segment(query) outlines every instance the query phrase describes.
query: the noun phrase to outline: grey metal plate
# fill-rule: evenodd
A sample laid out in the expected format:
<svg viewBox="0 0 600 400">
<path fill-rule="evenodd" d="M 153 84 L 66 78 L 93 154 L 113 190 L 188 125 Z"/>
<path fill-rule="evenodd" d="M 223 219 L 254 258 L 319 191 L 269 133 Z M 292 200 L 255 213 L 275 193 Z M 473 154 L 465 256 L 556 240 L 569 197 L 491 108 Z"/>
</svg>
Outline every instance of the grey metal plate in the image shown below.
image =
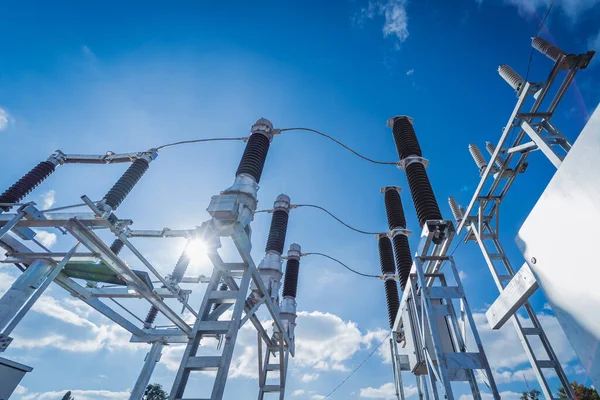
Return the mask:
<svg viewBox="0 0 600 400">
<path fill-rule="evenodd" d="M 528 217 L 518 234 L 516 241 L 569 340 L 595 386 L 600 387 L 600 245 L 599 241 L 600 209 L 600 107 L 598 107 Z"/>
</svg>

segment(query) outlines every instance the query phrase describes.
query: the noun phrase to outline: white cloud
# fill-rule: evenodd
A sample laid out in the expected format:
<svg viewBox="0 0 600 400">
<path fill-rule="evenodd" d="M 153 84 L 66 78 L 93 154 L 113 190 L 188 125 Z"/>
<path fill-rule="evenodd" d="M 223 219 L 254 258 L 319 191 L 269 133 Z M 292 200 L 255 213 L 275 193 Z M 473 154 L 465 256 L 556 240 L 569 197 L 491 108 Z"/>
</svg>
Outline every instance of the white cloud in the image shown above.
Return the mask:
<svg viewBox="0 0 600 400">
<path fill-rule="evenodd" d="M 19 384 L 15 389 L 13 392 L 13 394 L 18 395 L 23 394 L 27 392 L 27 388 Z"/>
<path fill-rule="evenodd" d="M 116 392 L 105 390 L 71 390 L 71 393 L 74 398 L 78 400 L 123 400 L 128 399 L 130 394 L 128 391 Z M 69 389 L 64 390 L 40 393 L 34 393 L 21 397 L 21 400 L 52 400 L 56 399 L 60 400 Z"/>
<path fill-rule="evenodd" d="M 320 375 L 317 373 L 305 373 L 307 374 L 303 374 L 301 378 L 300 378 L 302 382 L 310 382 L 315 380 L 319 378 Z"/>
<path fill-rule="evenodd" d="M 313 395 L 310 397 L 314 400 L 322 400 L 326 398 L 325 396 L 316 394 L 314 395 Z"/>
<path fill-rule="evenodd" d="M 405 41 L 409 37 L 408 26 L 408 17 L 406 11 L 406 0 L 371 0 L 367 8 L 361 10 L 361 19 L 367 18 L 372 19 L 376 16 L 384 16 L 385 20 L 382 30 L 384 37 L 395 37 L 398 41 L 397 45 Z"/>
<path fill-rule="evenodd" d="M 79 316 L 78 314 L 63 306 L 61 302 L 52 297 L 46 295 L 39 298 L 37 302 L 33 305 L 32 310 L 70 324 L 83 327 L 88 327 L 93 329 L 97 329 L 99 327 L 85 318 Z"/>
<path fill-rule="evenodd" d="M 408 76 L 410 76 L 414 75 L 415 70 L 413 69 L 411 69 L 407 71 L 406 74 Z"/>
<path fill-rule="evenodd" d="M 299 396 L 305 394 L 305 391 L 301 389 L 297 389 L 299 390 L 295 390 L 292 392 L 292 396 Z"/>
<path fill-rule="evenodd" d="M 588 39 L 588 46 L 590 50 L 595 50 L 596 52 L 600 52 L 600 31 L 595 35 L 593 36 Z"/>
<path fill-rule="evenodd" d="M 48 190 L 48 191 L 44 193 L 40 196 L 42 200 L 42 209 L 48 209 L 54 205 L 55 203 L 55 196 L 56 192 L 53 190 Z"/>
<path fill-rule="evenodd" d="M 34 229 L 36 236 L 35 236 L 38 241 L 44 246 L 48 248 L 52 247 L 56 243 L 57 239 L 57 235 L 56 234 L 45 231 L 44 230 Z"/>
<path fill-rule="evenodd" d="M 396 399 L 396 393 L 394 383 L 390 382 L 385 384 L 384 384 L 378 388 L 369 387 L 360 389 L 359 396 L 365 398 L 392 399 Z M 410 398 L 418 394 L 418 390 L 416 386 L 410 385 L 404 387 L 404 393 L 406 398 Z"/>
<path fill-rule="evenodd" d="M 10 120 L 10 116 L 6 110 L 0 107 L 0 131 L 1 131 L 5 130 L 8 126 Z"/>
<path fill-rule="evenodd" d="M 597 5 L 600 4 L 600 0 L 564 0 L 556 2 L 554 7 L 561 10 L 564 14 L 568 16 L 572 22 L 576 21 L 586 12 L 590 10 Z M 540 17 L 544 15 L 553 0 L 502 0 L 507 4 L 517 7 L 519 14 L 525 17 L 530 17 L 538 13 Z"/>
<path fill-rule="evenodd" d="M 308 367 L 318 370 L 333 370 L 344 371 L 348 370 L 344 362 L 350 359 L 359 351 L 365 348 L 369 348 L 374 340 L 382 337 L 383 330 L 375 332 L 368 332 L 363 335 L 354 322 L 342 320 L 338 315 L 316 311 L 312 312 L 298 312 L 296 333 L 297 341 L 296 346 L 297 354 L 294 360 L 296 365 L 303 367 Z"/>
<path fill-rule="evenodd" d="M 468 277 L 467 273 L 462 270 L 459 270 L 459 277 L 461 281 L 464 281 Z"/>
</svg>

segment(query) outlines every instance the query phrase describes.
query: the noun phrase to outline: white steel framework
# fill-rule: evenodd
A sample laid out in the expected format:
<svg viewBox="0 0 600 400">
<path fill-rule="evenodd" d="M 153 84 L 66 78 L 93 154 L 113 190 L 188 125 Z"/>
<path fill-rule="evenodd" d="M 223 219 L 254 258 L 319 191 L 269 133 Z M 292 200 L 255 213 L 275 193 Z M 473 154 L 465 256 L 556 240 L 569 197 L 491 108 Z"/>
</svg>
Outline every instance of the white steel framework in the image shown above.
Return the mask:
<svg viewBox="0 0 600 400">
<path fill-rule="evenodd" d="M 457 232 L 467 229 L 465 241 L 475 241 L 479 247 L 501 296 L 486 314 L 493 329 L 497 329 L 510 319 L 524 348 L 545 398 L 554 399 L 548 380 L 550 370 L 557 376 L 560 384 L 565 390 L 569 398 L 574 398 L 568 379 L 531 305 L 527 299 L 537 288 L 537 284 L 526 263 L 518 272 L 514 270 L 499 240 L 500 216 L 500 206 L 517 176 L 526 170 L 528 155 L 539 149 L 557 169 L 571 147 L 571 143 L 551 121 L 557 107 L 579 69 L 587 67 L 594 52 L 579 55 L 567 54 L 539 38 L 533 38 L 533 46 L 555 61 L 547 80 L 542 83 L 526 82 L 510 69 L 519 84 L 506 80 L 517 91 L 518 99 L 498 143 L 494 146 L 488 143 L 487 148 L 491 156 L 490 160 L 482 165 L 478 161 L 481 179 L 466 209 L 462 209 L 450 198 L 450 204 L 458 225 Z M 540 339 L 545 354 L 536 354 L 532 338 Z M 532 326 L 525 327 L 519 316 L 519 311 L 528 317 Z M 532 96 L 533 103 L 529 111 L 525 110 L 526 102 Z M 556 85 L 561 70 L 566 72 L 560 84 Z M 504 78 L 502 65 L 499 72 Z"/>
</svg>

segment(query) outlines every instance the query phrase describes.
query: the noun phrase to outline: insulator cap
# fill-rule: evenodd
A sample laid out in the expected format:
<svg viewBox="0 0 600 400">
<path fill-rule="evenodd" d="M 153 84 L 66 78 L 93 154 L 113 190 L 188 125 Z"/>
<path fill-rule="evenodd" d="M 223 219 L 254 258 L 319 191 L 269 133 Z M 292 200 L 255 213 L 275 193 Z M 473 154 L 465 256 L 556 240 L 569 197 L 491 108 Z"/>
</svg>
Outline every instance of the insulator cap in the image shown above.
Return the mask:
<svg viewBox="0 0 600 400">
<path fill-rule="evenodd" d="M 290 207 L 291 203 L 290 197 L 284 194 L 281 194 L 277 196 L 277 197 L 273 207 L 274 210 L 282 210 L 288 212 L 289 212 Z"/>
<path fill-rule="evenodd" d="M 110 247 L 110 250 L 116 255 L 118 255 L 123 248 L 124 247 L 124 243 L 120 238 L 119 240 L 118 238 L 114 240 Z"/>
<path fill-rule="evenodd" d="M 286 265 L 283 290 L 283 297 L 292 297 L 296 299 L 298 282 L 300 261 L 296 258 L 288 258 Z"/>
<path fill-rule="evenodd" d="M 270 251 L 274 251 L 281 255 L 283 252 L 286 236 L 288 220 L 289 216 L 288 212 L 280 209 L 273 212 L 272 217 L 271 224 L 268 236 L 267 244 L 265 250 L 266 252 Z"/>
<path fill-rule="evenodd" d="M 464 217 L 464 213 L 462 212 L 460 207 L 457 203 L 454 197 L 450 196 L 448 199 L 448 203 L 450 207 L 455 220 L 460 220 Z"/>
<path fill-rule="evenodd" d="M 420 226 L 422 228 L 427 220 L 441 220 L 442 218 L 437 202 L 428 177 L 424 166 L 420 163 L 412 163 L 406 167 L 406 173 L 412 198 L 415 205 Z"/>
<path fill-rule="evenodd" d="M 149 168 L 149 161 L 144 158 L 138 158 L 133 162 L 121 177 L 104 197 L 102 202 L 109 206 L 112 210 L 116 210 L 125 198 Z"/>
<path fill-rule="evenodd" d="M 236 175 L 245 174 L 254 178 L 257 183 L 261 181 L 260 180 L 266 159 L 270 144 L 270 138 L 263 134 L 256 132 L 251 135 L 246 146 L 237 170 Z"/>
<path fill-rule="evenodd" d="M 384 199 L 388 224 L 390 230 L 397 228 L 406 229 L 406 220 L 400 196 L 396 188 L 392 187 L 387 187 L 384 194 Z"/>
<path fill-rule="evenodd" d="M 490 142 L 486 142 L 485 147 L 491 157 L 495 151 L 495 145 Z M 500 168 L 503 168 L 505 164 L 505 161 L 499 154 L 495 161 L 496 166 Z"/>
<path fill-rule="evenodd" d="M 566 53 L 556 46 L 551 44 L 545 40 L 540 37 L 532 37 L 532 47 L 549 58 L 555 62 L 562 58 Z"/>
<path fill-rule="evenodd" d="M 392 118 L 392 127 L 393 135 L 398 155 L 401 160 L 409 156 L 414 155 L 422 157 L 422 152 L 416 136 L 411 118 L 406 116 L 401 116 Z"/>
<path fill-rule="evenodd" d="M 471 143 L 468 147 L 471 155 L 473 159 L 477 165 L 479 169 L 483 169 L 487 166 L 487 162 L 485 158 L 480 150 L 476 145 Z"/>
<path fill-rule="evenodd" d="M 519 91 L 521 87 L 524 83 L 524 79 L 515 71 L 509 66 L 504 64 L 499 66 L 498 71 L 500 75 L 511 87 L 517 91 Z"/>
<path fill-rule="evenodd" d="M 18 203 L 23 199 L 36 187 L 46 179 L 55 171 L 56 165 L 50 161 L 43 161 L 38 164 L 8 189 L 0 196 L 0 203 Z M 8 211 L 11 207 L 2 205 L 1 210 Z"/>
</svg>

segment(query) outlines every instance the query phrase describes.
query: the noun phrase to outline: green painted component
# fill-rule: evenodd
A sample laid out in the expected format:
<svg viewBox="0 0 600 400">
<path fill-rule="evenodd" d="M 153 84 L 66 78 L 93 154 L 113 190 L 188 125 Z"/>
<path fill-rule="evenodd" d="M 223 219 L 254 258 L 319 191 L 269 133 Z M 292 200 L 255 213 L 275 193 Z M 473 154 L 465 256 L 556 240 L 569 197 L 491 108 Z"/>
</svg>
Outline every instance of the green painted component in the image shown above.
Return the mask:
<svg viewBox="0 0 600 400">
<path fill-rule="evenodd" d="M 102 262 L 98 263 L 86 262 L 68 262 L 63 270 L 63 271 L 68 277 L 90 281 L 127 286 L 124 280 L 119 277 L 115 272 Z M 153 289 L 153 285 L 147 272 L 132 270 L 150 289 Z"/>
</svg>

